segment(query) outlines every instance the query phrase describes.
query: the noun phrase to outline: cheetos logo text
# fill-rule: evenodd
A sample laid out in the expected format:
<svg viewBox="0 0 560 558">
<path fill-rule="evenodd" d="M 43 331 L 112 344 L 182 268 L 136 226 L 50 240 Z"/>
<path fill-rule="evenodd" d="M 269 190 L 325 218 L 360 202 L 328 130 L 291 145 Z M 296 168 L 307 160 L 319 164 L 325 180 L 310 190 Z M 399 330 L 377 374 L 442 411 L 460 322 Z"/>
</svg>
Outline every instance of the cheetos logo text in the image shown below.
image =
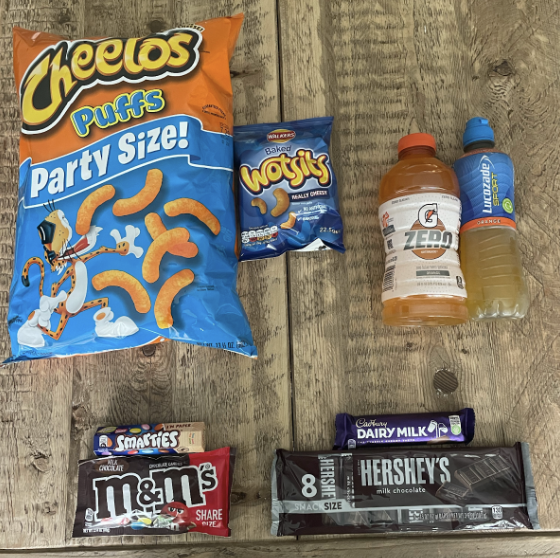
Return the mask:
<svg viewBox="0 0 560 558">
<path fill-rule="evenodd" d="M 20 96 L 23 125 L 22 133 L 35 134 L 49 130 L 59 121 L 82 90 L 90 88 L 98 83 L 133 83 L 158 80 L 171 75 L 183 75 L 189 73 L 197 66 L 199 59 L 199 47 L 202 41 L 201 28 L 184 28 L 155 34 L 148 37 L 127 39 L 111 38 L 95 41 L 90 40 L 64 41 L 44 50 L 30 66 L 21 82 Z"/>
</svg>

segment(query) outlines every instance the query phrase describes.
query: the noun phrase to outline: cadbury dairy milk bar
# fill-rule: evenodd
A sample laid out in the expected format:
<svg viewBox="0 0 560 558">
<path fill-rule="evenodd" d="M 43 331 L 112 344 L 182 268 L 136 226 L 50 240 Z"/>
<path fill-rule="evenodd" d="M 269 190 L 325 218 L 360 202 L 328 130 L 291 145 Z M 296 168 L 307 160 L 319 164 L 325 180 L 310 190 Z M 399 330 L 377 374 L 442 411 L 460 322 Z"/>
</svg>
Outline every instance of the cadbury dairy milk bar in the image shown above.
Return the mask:
<svg viewBox="0 0 560 558">
<path fill-rule="evenodd" d="M 353 416 L 346 413 L 337 414 L 335 422 L 336 428 L 336 435 L 334 449 L 350 449 L 381 444 L 414 443 L 434 443 L 459 442 L 469 443 L 474 438 L 475 416 L 473 409 L 466 408 L 456 412 L 416 413 L 417 414 Z"/>
<path fill-rule="evenodd" d="M 530 461 L 528 443 L 517 443 L 514 447 L 450 449 L 446 448 L 394 448 L 315 452 L 293 452 L 277 449 L 272 469 L 272 535 L 353 534 L 379 532 L 442 531 L 530 528 L 538 530 L 537 504 Z"/>
<path fill-rule="evenodd" d="M 173 423 L 143 424 L 123 426 L 107 426 L 98 428 L 94 436 L 94 453 L 101 456 L 114 455 L 149 455 L 178 454 L 204 452 L 204 442 L 205 424 L 201 422 L 193 422 L 189 423 Z"/>
</svg>

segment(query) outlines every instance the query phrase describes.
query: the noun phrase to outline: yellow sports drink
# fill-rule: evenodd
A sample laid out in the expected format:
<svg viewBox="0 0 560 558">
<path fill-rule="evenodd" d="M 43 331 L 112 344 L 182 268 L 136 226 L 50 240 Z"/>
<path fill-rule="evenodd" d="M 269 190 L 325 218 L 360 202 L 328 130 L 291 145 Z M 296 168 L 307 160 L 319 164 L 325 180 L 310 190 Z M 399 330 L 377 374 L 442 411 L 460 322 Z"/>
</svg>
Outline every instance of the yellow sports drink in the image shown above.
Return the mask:
<svg viewBox="0 0 560 558">
<path fill-rule="evenodd" d="M 407 326 L 434 325 L 455 325 L 468 321 L 465 285 L 458 258 L 459 233 L 461 206 L 458 181 L 453 170 L 435 157 L 436 147 L 435 139 L 429 134 L 416 133 L 401 138 L 398 145 L 398 163 L 382 178 L 379 194 L 379 216 L 386 254 L 385 272 L 382 285 L 383 321 L 386 325 Z"/>
<path fill-rule="evenodd" d="M 521 318 L 528 312 L 529 300 L 518 245 L 514 200 L 514 166 L 509 156 L 494 149 L 494 134 L 487 119 L 476 117 L 467 122 L 463 138 L 465 155 L 455 162 L 454 167 L 460 184 L 463 209 L 462 225 L 460 233 L 460 246 L 461 262 L 467 285 L 469 315 L 476 320 L 492 319 Z"/>
</svg>

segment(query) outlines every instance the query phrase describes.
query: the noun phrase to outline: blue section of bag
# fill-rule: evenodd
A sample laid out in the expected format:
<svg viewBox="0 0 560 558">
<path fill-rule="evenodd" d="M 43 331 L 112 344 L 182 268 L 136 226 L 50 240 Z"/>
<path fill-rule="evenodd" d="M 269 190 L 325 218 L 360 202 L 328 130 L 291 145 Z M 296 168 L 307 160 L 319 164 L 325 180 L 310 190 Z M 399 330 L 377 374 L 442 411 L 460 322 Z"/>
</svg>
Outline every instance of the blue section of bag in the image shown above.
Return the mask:
<svg viewBox="0 0 560 558">
<path fill-rule="evenodd" d="M 21 164 L 14 275 L 11 287 L 8 320 L 12 346 L 12 361 L 90 353 L 134 347 L 167 339 L 229 350 L 251 356 L 257 356 L 247 318 L 236 292 L 237 259 L 235 255 L 236 227 L 232 184 L 233 149 L 231 136 L 204 130 L 198 119 L 184 115 L 175 115 L 137 125 L 106 137 L 77 151 L 54 160 L 34 164 L 28 159 Z M 152 239 L 145 225 L 145 216 L 157 212 L 167 229 L 186 228 L 199 252 L 189 259 L 167 252 L 161 260 L 159 279 L 150 284 L 143 275 L 143 263 Z M 97 291 L 91 281 L 97 274 L 109 270 L 123 271 L 137 279 L 147 292 L 151 305 L 147 312 L 137 311 L 130 292 L 114 285 Z M 159 169 L 163 175 L 161 189 L 152 203 L 134 214 L 118 217 L 112 211 L 114 201 L 135 196 L 144 187 L 149 169 Z M 172 326 L 160 328 L 155 315 L 158 295 L 164 283 L 176 273 L 190 268 L 195 280 L 177 293 L 170 303 Z M 171 217 L 164 212 L 164 204 L 179 198 L 189 198 L 202 203 L 220 222 L 219 234 L 215 235 L 203 221 L 190 213 Z M 108 183 L 115 188 L 114 197 L 96 209 L 88 233 L 82 236 L 76 233 L 78 210 L 88 195 Z"/>
</svg>

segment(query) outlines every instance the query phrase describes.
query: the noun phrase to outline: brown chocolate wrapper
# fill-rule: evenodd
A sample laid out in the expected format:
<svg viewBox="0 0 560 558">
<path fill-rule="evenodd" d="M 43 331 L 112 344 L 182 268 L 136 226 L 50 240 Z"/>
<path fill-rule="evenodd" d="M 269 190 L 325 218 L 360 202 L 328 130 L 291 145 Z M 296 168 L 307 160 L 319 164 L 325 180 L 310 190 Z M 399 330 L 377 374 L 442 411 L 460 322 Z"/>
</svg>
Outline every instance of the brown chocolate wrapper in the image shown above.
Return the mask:
<svg viewBox="0 0 560 558">
<path fill-rule="evenodd" d="M 277 450 L 272 469 L 272 535 L 351 534 L 396 531 L 438 531 L 539 528 L 535 490 L 531 468 L 528 443 L 518 443 L 512 447 L 454 449 L 379 449 L 315 452 L 293 452 Z"/>
<path fill-rule="evenodd" d="M 226 537 L 230 535 L 229 522 L 230 499 L 235 457 L 235 449 L 228 447 L 201 453 L 147 457 L 143 456 L 111 456 L 79 462 L 77 504 L 73 533 L 73 537 L 141 535 L 169 535 L 192 532 Z"/>
</svg>

